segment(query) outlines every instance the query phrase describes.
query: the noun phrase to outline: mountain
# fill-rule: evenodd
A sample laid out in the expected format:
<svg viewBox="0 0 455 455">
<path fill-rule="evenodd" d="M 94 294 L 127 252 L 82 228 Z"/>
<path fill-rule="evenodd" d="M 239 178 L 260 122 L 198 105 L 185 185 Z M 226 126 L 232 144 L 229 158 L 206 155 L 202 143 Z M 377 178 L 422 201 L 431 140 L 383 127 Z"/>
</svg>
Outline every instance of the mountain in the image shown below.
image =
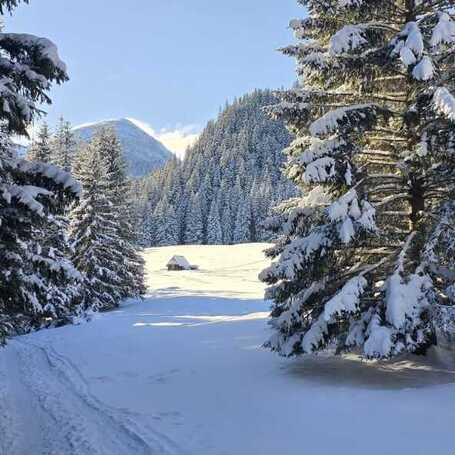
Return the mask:
<svg viewBox="0 0 455 455">
<path fill-rule="evenodd" d="M 125 158 L 129 166 L 129 172 L 132 177 L 142 177 L 157 169 L 162 168 L 173 155 L 164 145 L 135 123 L 128 119 L 119 119 L 117 120 L 110 120 L 77 126 L 73 130 L 76 136 L 84 142 L 90 141 L 97 129 L 104 127 L 109 127 L 114 129 L 123 147 Z"/>
<path fill-rule="evenodd" d="M 291 138 L 283 123 L 272 119 L 264 112 L 264 107 L 278 103 L 276 98 L 270 90 L 258 90 L 238 99 L 221 111 L 216 119 L 209 122 L 194 145 L 189 148 L 183 162 L 173 159 L 162 168 L 144 179 L 142 188 L 137 189 L 138 214 L 141 218 L 145 245 L 194 244 L 200 243 L 225 244 L 264 241 L 270 239 L 270 234 L 265 227 L 265 221 L 274 206 L 297 194 L 297 190 L 281 172 L 285 159 L 282 151 L 290 144 Z"/>
</svg>

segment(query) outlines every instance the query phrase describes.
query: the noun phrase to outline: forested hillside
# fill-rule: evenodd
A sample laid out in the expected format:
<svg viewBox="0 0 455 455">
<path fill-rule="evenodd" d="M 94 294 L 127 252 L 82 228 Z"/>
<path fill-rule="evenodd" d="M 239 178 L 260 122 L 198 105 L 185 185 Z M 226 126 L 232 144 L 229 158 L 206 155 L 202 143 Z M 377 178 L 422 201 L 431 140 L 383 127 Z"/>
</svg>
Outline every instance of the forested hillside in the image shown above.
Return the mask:
<svg viewBox="0 0 455 455">
<path fill-rule="evenodd" d="M 198 244 L 226 244 L 268 240 L 269 234 L 264 227 L 264 222 L 272 207 L 295 194 L 295 186 L 283 178 L 281 171 L 283 160 L 283 149 L 289 145 L 291 138 L 283 124 L 268 117 L 262 108 L 277 102 L 270 90 L 258 90 L 233 102 L 222 110 L 215 121 L 210 121 L 193 147 L 189 149 L 183 162 L 173 159 L 168 165 L 145 180 L 138 189 L 138 195 L 144 194 L 139 210 L 144 233 L 143 242 L 147 245 Z"/>
</svg>

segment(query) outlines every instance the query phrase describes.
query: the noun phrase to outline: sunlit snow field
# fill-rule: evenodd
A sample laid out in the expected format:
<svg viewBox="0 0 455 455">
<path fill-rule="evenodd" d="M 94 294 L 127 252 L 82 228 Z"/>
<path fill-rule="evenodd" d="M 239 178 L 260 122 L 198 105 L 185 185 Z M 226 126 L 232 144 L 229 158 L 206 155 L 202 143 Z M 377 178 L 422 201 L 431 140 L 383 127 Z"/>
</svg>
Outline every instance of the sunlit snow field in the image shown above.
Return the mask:
<svg viewBox="0 0 455 455">
<path fill-rule="evenodd" d="M 262 253 L 266 245 L 194 246 L 155 248 L 146 251 L 149 295 L 143 302 L 128 302 L 116 311 L 98 316 L 89 324 L 44 331 L 14 340 L 0 353 L 0 455 L 7 455 L 131 455 L 139 454 L 250 455 L 286 454 L 321 455 L 331 454 L 362 455 L 448 455 L 453 453 L 455 410 L 455 374 L 435 361 L 408 358 L 387 365 L 361 362 L 354 357 L 343 359 L 326 357 L 292 360 L 281 359 L 260 347 L 270 332 L 266 324 L 268 305 L 262 299 L 264 287 L 257 279 L 258 272 L 268 264 Z M 199 271 L 168 272 L 164 265 L 175 254 L 184 255 L 190 263 L 199 265 Z"/>
</svg>

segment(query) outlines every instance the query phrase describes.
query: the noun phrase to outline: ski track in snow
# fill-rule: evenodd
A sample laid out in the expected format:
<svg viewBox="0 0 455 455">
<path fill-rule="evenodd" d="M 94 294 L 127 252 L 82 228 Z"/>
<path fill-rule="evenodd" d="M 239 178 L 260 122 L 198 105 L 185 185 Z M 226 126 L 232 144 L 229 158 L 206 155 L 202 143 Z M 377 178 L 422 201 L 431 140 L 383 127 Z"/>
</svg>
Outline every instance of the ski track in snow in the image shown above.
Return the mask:
<svg viewBox="0 0 455 455">
<path fill-rule="evenodd" d="M 1 409 L 0 431 L 8 436 L 1 441 L 1 455 L 24 455 L 29 453 L 35 455 L 79 455 L 83 454 L 92 455 L 150 455 L 154 454 L 173 455 L 184 455 L 184 451 L 177 446 L 172 440 L 144 424 L 139 424 L 128 412 L 111 408 L 101 402 L 91 394 L 87 382 L 76 367 L 66 358 L 58 354 L 53 348 L 16 340 L 10 344 L 20 362 L 17 373 L 7 369 L 11 378 L 10 388 L 20 375 L 25 381 L 17 387 L 22 387 L 19 394 L 4 388 L 0 389 L 0 404 L 8 401 L 3 400 L 4 396 L 23 396 L 24 405 L 35 408 L 34 422 L 13 422 L 15 412 L 5 412 Z M 33 435 L 29 440 L 33 440 L 33 446 L 28 448 L 26 438 L 18 438 L 21 428 L 27 429 L 27 433 Z M 1 383 L 5 384 L 5 374 L 1 378 Z M 16 406 L 7 405 L 10 410 Z M 17 445 L 17 441 L 21 441 L 21 446 Z"/>
</svg>

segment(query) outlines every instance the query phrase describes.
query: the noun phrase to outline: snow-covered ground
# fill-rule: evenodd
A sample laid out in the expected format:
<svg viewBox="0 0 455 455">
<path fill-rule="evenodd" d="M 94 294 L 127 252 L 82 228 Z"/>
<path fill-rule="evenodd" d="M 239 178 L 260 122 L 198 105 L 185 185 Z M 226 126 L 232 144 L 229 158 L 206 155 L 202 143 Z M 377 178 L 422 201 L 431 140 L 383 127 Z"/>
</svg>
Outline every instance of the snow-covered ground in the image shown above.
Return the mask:
<svg viewBox="0 0 455 455">
<path fill-rule="evenodd" d="M 255 276 L 267 264 L 262 254 L 265 245 L 245 245 L 230 247 L 172 247 L 148 250 L 146 254 L 149 276 L 150 296 L 141 303 L 129 302 L 116 311 L 98 316 L 89 324 L 45 331 L 12 340 L 0 353 L 0 455 L 132 455 L 139 454 L 250 455 L 254 454 L 363 455 L 450 455 L 454 453 L 455 373 L 433 363 L 410 359 L 387 365 L 363 363 L 354 358 L 342 359 L 320 358 L 285 360 L 259 348 L 268 335 L 266 323 L 268 305 L 262 301 L 263 287 Z M 199 271 L 169 272 L 163 267 L 174 254 L 183 255 L 193 264 L 199 265 Z"/>
</svg>

